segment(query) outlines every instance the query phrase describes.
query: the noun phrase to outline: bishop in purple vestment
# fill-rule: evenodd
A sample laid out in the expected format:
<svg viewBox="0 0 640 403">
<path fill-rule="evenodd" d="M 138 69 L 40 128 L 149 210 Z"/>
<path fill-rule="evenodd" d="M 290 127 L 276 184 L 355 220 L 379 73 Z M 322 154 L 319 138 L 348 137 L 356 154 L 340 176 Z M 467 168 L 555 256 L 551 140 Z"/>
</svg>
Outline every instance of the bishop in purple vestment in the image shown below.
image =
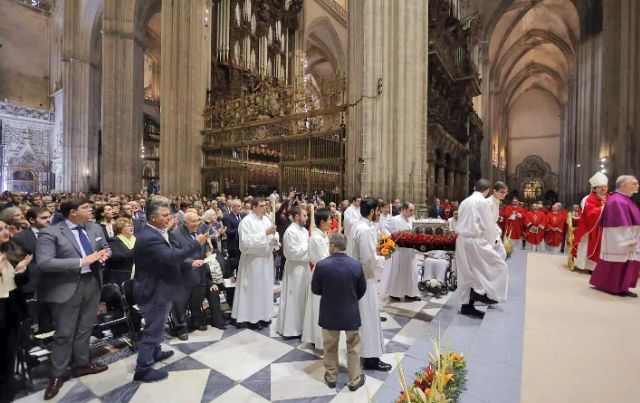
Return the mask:
<svg viewBox="0 0 640 403">
<path fill-rule="evenodd" d="M 630 287 L 635 289 L 640 271 L 640 209 L 631 198 L 633 194 L 638 192 L 639 185 L 637 179 L 633 176 L 623 175 L 616 180 L 616 191 L 609 196 L 603 211 L 600 224 L 603 228 L 600 260 L 591 276 L 590 283 L 597 288 L 606 292 L 623 296 L 637 297 L 636 293 L 629 291 Z"/>
</svg>

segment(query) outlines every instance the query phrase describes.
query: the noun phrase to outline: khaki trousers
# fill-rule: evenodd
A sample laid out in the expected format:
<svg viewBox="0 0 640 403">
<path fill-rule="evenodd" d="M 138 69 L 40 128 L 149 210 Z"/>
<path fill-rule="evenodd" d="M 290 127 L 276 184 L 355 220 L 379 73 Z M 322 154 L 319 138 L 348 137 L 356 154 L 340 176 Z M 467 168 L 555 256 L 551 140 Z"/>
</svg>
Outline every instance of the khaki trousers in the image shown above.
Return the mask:
<svg viewBox="0 0 640 403">
<path fill-rule="evenodd" d="M 325 377 L 328 382 L 336 382 L 338 376 L 339 366 L 338 349 L 340 337 L 340 331 L 322 329 L 323 338 Z M 346 335 L 347 349 L 348 353 L 347 360 L 347 364 L 349 379 L 349 385 L 356 385 L 360 379 L 361 369 L 359 352 L 360 350 L 360 337 L 359 333 L 356 329 L 355 331 L 345 331 Z"/>
</svg>

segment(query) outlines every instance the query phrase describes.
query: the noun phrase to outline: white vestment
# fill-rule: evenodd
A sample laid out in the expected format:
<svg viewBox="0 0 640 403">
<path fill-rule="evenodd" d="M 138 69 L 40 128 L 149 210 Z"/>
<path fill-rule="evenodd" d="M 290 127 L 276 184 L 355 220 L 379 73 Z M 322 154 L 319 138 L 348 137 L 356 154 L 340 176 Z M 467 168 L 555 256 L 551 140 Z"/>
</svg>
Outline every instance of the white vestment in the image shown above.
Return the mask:
<svg viewBox="0 0 640 403">
<path fill-rule="evenodd" d="M 286 259 L 284 269 L 284 276 L 282 284 L 280 302 L 277 321 L 277 332 L 282 335 L 288 337 L 301 335 L 303 327 L 305 310 L 310 278 L 309 253 L 309 235 L 306 228 L 296 223 L 291 223 L 283 235 L 283 252 Z"/>
<path fill-rule="evenodd" d="M 457 224 L 458 220 L 456 218 L 452 217 L 448 219 L 448 227 L 450 232 L 456 232 Z"/>
<path fill-rule="evenodd" d="M 392 233 L 389 231 L 389 222 L 392 218 L 393 217 L 389 214 L 381 214 L 378 219 L 376 223 L 377 231 L 377 239 L 379 239 L 382 235 L 388 236 Z"/>
<path fill-rule="evenodd" d="M 505 261 L 501 254 L 496 227 L 496 219 L 492 206 L 493 201 L 489 201 L 479 192 L 475 192 L 460 204 L 458 223 L 458 237 L 456 243 L 456 262 L 458 278 L 458 289 L 464 303 L 469 296 L 472 288 L 477 292 L 484 293 L 490 298 L 500 302 L 507 301 L 508 269 Z"/>
<path fill-rule="evenodd" d="M 309 275 L 308 295 L 306 304 L 303 328 L 302 333 L 302 341 L 314 344 L 315 348 L 319 350 L 323 350 L 323 345 L 322 330 L 318 324 L 319 320 L 319 313 L 321 296 L 313 294 L 311 290 L 311 285 L 312 275 Z M 315 226 L 311 231 L 311 235 L 309 241 L 309 256 L 310 262 L 315 266 L 321 260 L 329 256 L 329 239 L 326 233 Z"/>
<path fill-rule="evenodd" d="M 360 209 L 352 204 L 344 211 L 343 218 L 343 222 L 342 224 L 344 228 L 344 233 L 347 238 L 347 244 L 351 238 L 349 237 L 352 226 L 361 218 Z"/>
<path fill-rule="evenodd" d="M 353 225 L 348 250 L 348 255 L 359 261 L 363 267 L 367 284 L 365 295 L 359 301 L 359 311 L 361 319 L 361 326 L 359 330 L 361 339 L 361 349 L 360 356 L 366 358 L 380 358 L 383 351 L 383 339 L 378 302 L 376 273 L 382 270 L 382 263 L 384 258 L 376 255 L 375 224 L 363 217 Z"/>
<path fill-rule="evenodd" d="M 418 272 L 415 259 L 417 255 L 417 250 L 410 248 L 398 247 L 391 259 L 391 267 L 386 294 L 392 296 L 401 298 L 405 296 L 415 297 L 420 295 L 418 288 L 418 282 L 420 278 Z M 411 218 L 406 218 L 400 214 L 391 218 L 388 222 L 388 227 L 391 233 L 402 231 L 409 231 L 412 227 L 412 222 Z"/>
<path fill-rule="evenodd" d="M 233 318 L 240 323 L 244 322 L 255 323 L 259 321 L 270 321 L 273 314 L 273 277 L 274 263 L 273 252 L 279 245 L 277 232 L 268 236 L 265 231 L 274 224 L 265 216 L 260 218 L 252 212 L 241 220 L 238 230 L 241 255 L 239 263 L 232 314 Z"/>
<path fill-rule="evenodd" d="M 587 258 L 588 243 L 589 237 L 587 233 L 585 236 L 583 236 L 577 248 L 576 254 L 575 265 L 576 268 L 591 271 L 595 269 L 596 264 L 592 260 Z M 582 210 L 584 211 L 584 207 L 589 194 L 582 199 L 580 205 Z"/>
</svg>

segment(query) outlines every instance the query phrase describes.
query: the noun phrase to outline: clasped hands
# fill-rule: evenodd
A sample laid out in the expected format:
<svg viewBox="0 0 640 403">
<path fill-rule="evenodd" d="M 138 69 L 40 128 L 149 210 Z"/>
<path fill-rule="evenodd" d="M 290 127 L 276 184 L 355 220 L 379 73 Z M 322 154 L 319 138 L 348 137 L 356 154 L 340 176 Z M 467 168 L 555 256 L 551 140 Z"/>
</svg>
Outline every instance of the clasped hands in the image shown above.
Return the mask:
<svg viewBox="0 0 640 403">
<path fill-rule="evenodd" d="M 15 266 L 14 270 L 16 274 L 20 274 L 26 271 L 29 264 L 32 261 L 33 255 L 27 255 Z M 0 265 L 5 261 L 6 257 L 4 253 L 0 253 Z"/>
<path fill-rule="evenodd" d="M 105 249 L 99 250 L 85 256 L 81 260 L 81 266 L 88 266 L 96 262 L 105 263 L 109 257 L 111 251 L 109 247 Z"/>
</svg>

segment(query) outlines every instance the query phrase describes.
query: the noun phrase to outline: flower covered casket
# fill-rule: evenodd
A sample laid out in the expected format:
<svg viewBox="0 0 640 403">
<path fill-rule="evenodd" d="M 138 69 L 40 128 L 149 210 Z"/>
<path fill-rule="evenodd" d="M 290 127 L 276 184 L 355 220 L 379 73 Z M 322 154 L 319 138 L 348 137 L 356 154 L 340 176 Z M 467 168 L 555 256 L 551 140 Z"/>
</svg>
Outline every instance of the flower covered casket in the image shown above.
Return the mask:
<svg viewBox="0 0 640 403">
<path fill-rule="evenodd" d="M 418 232 L 414 231 L 398 232 L 391 234 L 391 238 L 398 247 L 410 248 L 415 249 L 423 253 L 435 250 L 455 251 L 455 247 L 457 235 L 454 233 L 449 233 L 438 235 L 432 235 Z"/>
</svg>

